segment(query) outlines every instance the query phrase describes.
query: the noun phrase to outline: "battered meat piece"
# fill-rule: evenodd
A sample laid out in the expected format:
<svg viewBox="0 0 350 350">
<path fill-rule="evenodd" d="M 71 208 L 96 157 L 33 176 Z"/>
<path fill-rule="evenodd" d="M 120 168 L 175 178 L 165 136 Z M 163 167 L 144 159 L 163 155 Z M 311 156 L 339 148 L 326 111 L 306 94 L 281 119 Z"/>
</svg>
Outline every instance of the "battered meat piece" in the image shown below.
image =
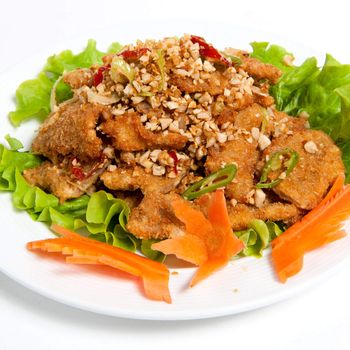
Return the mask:
<svg viewBox="0 0 350 350">
<path fill-rule="evenodd" d="M 266 79 L 274 84 L 277 83 L 282 74 L 282 71 L 273 65 L 264 63 L 256 58 L 250 57 L 249 53 L 245 51 L 232 48 L 226 48 L 224 51 L 226 54 L 238 57 L 242 60 L 242 64 L 238 67 L 244 70 L 250 75 L 254 77 L 259 80 L 262 79 Z"/>
<path fill-rule="evenodd" d="M 135 113 L 130 113 L 120 116 L 119 116 L 114 119 L 110 118 L 100 126 L 100 130 L 108 136 L 112 137 L 113 141 L 113 145 L 116 149 L 126 151 L 137 151 L 146 150 L 147 146 L 146 142 L 140 135 L 138 131 L 135 127 L 135 125 L 139 120 L 139 116 Z"/>
<path fill-rule="evenodd" d="M 57 112 L 52 113 L 40 128 L 38 134 L 34 140 L 32 146 L 33 153 L 43 155 L 55 162 L 62 156 L 72 155 L 82 161 L 97 158 L 100 156 L 102 149 L 102 141 L 97 137 L 95 127 L 100 117 L 106 116 L 108 112 L 104 106 L 91 104 L 82 104 L 79 102 L 74 102 L 61 106 Z"/>
<path fill-rule="evenodd" d="M 65 174 L 56 166 L 47 161 L 35 168 L 25 170 L 23 174 L 27 182 L 33 186 L 37 186 L 52 193 L 59 198 L 62 203 L 67 199 L 72 198 L 77 198 L 84 194 L 84 190 L 81 189 L 77 184 L 73 183 L 69 176 Z"/>
<path fill-rule="evenodd" d="M 255 103 L 254 104 L 239 112 L 237 114 L 234 121 L 234 125 L 235 127 L 244 129 L 250 132 L 253 127 L 261 128 L 260 127 L 262 121 L 263 115 L 266 112 L 263 107 Z"/>
<path fill-rule="evenodd" d="M 224 90 L 229 84 L 229 77 L 224 76 L 222 72 L 216 71 L 209 74 L 209 78 L 195 84 L 193 83 L 193 79 L 189 77 L 185 77 L 172 74 L 170 81 L 170 84 L 177 86 L 181 91 L 186 93 L 207 92 L 213 96 L 223 94 Z"/>
<path fill-rule="evenodd" d="M 341 158 L 341 152 L 328 135 L 321 131 L 313 130 L 304 130 L 293 134 L 292 136 L 283 136 L 276 138 L 268 148 L 264 152 L 264 158 L 268 155 L 286 148 L 290 148 L 294 150 L 298 153 L 300 158 L 298 163 L 290 175 L 285 178 L 281 183 L 273 188 L 273 191 L 281 198 L 296 205 L 299 208 L 310 210 L 317 206 L 325 195 L 328 189 L 339 174 L 344 173 L 344 165 Z M 270 173 L 269 176 L 270 180 L 277 175 Z"/>
<path fill-rule="evenodd" d="M 108 171 L 104 172 L 101 176 L 101 179 L 106 187 L 113 190 L 131 191 L 139 189 L 144 193 L 154 192 L 161 193 L 168 193 L 173 190 L 174 190 L 181 180 L 180 177 L 172 179 L 161 176 L 156 176 L 151 174 L 147 174 L 142 167 L 137 166 L 133 168 L 118 168 L 112 172 Z"/>
<path fill-rule="evenodd" d="M 133 112 L 114 118 L 110 118 L 100 126 L 100 130 L 109 136 L 113 138 L 113 146 L 117 149 L 124 151 L 142 151 L 142 150 L 159 148 L 168 149 L 183 149 L 188 141 L 186 137 L 179 134 L 170 132 L 166 135 L 149 131 L 143 125 L 138 114 Z"/>
<path fill-rule="evenodd" d="M 213 148 L 209 149 L 208 156 L 205 165 L 206 173 L 209 174 L 221 169 L 223 165 L 235 163 L 238 168 L 235 178 L 232 183 L 227 186 L 226 191 L 227 198 L 234 198 L 240 202 L 247 203 L 248 199 L 247 196 L 250 191 L 254 189 L 254 170 L 259 157 L 259 153 L 257 149 L 257 142 L 248 143 L 242 135 L 238 135 L 237 139 L 227 142 L 221 146 L 219 150 Z"/>
<path fill-rule="evenodd" d="M 171 202 L 175 199 L 184 199 L 175 193 L 163 194 L 155 192 L 151 192 L 146 194 L 140 205 L 132 210 L 128 221 L 127 228 L 129 231 L 137 237 L 143 239 L 162 239 L 179 236 L 185 234 L 185 228 L 183 223 L 177 219 L 171 206 Z"/>
<path fill-rule="evenodd" d="M 79 181 L 72 173 L 70 169 L 64 168 L 63 163 L 61 168 L 48 161 L 43 162 L 42 164 L 35 168 L 25 170 L 23 174 L 26 180 L 32 185 L 37 186 L 52 193 L 60 199 L 60 203 L 68 199 L 80 197 L 83 193 L 89 193 L 94 189 L 94 185 L 101 174 L 110 163 L 106 158 L 99 162 L 86 164 L 81 169 L 86 171 L 87 176 Z"/>
<path fill-rule="evenodd" d="M 276 67 L 270 64 L 266 64 L 255 58 L 249 57 L 245 57 L 244 56 L 242 65 L 239 67 L 244 70 L 250 75 L 259 80 L 263 79 L 267 79 L 269 81 L 273 84 L 276 84 L 281 76 L 283 72 Z"/>
<path fill-rule="evenodd" d="M 269 94 L 269 84 L 266 83 L 260 86 L 260 92 L 258 89 L 258 91 L 253 89 L 253 93 L 254 101 L 264 107 L 269 107 L 273 105 L 275 101 L 273 97 L 270 95 Z"/>
<path fill-rule="evenodd" d="M 222 126 L 221 125 L 228 122 L 230 123 L 233 123 L 236 117 L 237 113 L 237 111 L 232 108 L 224 108 L 222 112 L 215 116 L 215 121 L 218 125 Z"/>
<path fill-rule="evenodd" d="M 85 85 L 91 87 L 93 83 L 93 74 L 91 70 L 86 68 L 80 68 L 82 69 L 78 69 L 65 73 L 63 76 L 63 81 L 69 85 L 70 85 L 72 89 L 77 89 Z"/>
<path fill-rule="evenodd" d="M 235 127 L 245 129 L 249 131 L 254 127 L 260 127 L 262 120 L 263 113 L 267 113 L 265 112 L 263 107 L 258 104 L 254 103 L 239 111 L 231 108 L 225 108 L 216 118 L 216 122 L 219 126 L 227 122 L 233 123 Z"/>
<path fill-rule="evenodd" d="M 242 230 L 247 228 L 251 220 L 255 219 L 275 221 L 284 221 L 289 223 L 293 223 L 299 219 L 302 213 L 295 205 L 291 204 L 286 204 L 279 202 L 269 203 L 260 208 L 248 205 L 242 204 L 238 204 L 235 206 L 228 205 L 228 211 L 233 230 Z"/>
<path fill-rule="evenodd" d="M 305 130 L 307 123 L 307 119 L 300 117 L 292 117 L 287 114 L 286 113 L 274 110 L 273 115 L 268 117 L 268 123 L 266 129 L 266 133 L 274 136 L 278 136 L 281 134 L 286 134 Z"/>
</svg>

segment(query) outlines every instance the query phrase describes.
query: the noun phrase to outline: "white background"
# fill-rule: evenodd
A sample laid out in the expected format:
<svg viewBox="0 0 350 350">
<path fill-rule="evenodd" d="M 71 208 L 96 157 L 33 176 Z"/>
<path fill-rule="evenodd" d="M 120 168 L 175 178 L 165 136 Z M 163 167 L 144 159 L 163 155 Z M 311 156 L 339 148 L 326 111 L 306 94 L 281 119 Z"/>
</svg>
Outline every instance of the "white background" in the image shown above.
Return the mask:
<svg viewBox="0 0 350 350">
<path fill-rule="evenodd" d="M 230 349 L 336 349 L 350 349 L 350 265 L 334 276 L 291 300 L 262 309 L 236 316 L 208 320 L 176 322 L 133 321 L 102 316 L 74 309 L 49 300 L 30 291 L 14 282 L 0 273 L 0 350 L 25 349 L 116 349 L 121 348 L 166 349 L 222 347 Z M 178 35 L 186 31 L 187 22 L 208 21 L 205 32 L 218 31 L 218 23 L 223 22 L 245 27 L 256 33 L 256 40 L 285 37 L 305 45 L 316 52 L 330 52 L 341 61 L 350 63 L 349 36 L 349 7 L 346 1 L 266 1 L 204 1 L 124 1 L 68 1 L 64 0 L 48 1 L 12 1 L 1 1 L 0 40 L 1 49 L 0 62 L 0 73 L 29 56 L 42 52 L 50 52 L 50 47 L 66 48 L 65 43 L 75 38 L 83 38 L 82 45 L 89 38 L 101 38 L 104 32 L 110 38 L 127 37 L 128 30 L 142 24 L 142 37 L 147 36 L 147 22 L 152 23 L 160 21 L 162 28 L 175 23 Z M 232 45 L 236 42 L 233 36 Z"/>
</svg>

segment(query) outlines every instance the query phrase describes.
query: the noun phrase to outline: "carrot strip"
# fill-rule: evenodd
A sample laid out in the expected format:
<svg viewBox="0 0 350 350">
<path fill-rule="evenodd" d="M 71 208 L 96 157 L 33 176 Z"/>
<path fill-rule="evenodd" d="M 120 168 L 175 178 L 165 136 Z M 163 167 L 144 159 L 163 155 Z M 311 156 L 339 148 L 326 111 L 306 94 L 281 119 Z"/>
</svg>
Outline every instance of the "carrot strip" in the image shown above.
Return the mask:
<svg viewBox="0 0 350 350">
<path fill-rule="evenodd" d="M 299 272 L 302 268 L 304 255 L 308 252 L 342 238 L 347 234 L 341 228 L 342 224 L 350 215 L 350 187 L 349 185 L 337 192 L 330 190 L 336 194 L 328 197 L 332 198 L 323 204 L 318 206 L 306 215 L 303 219 L 292 226 L 272 242 L 272 259 L 277 275 L 282 283 L 290 277 Z M 340 179 L 337 184 L 332 187 L 339 188 Z"/>
<path fill-rule="evenodd" d="M 226 205 L 226 201 L 223 189 L 219 189 L 210 196 L 206 196 L 202 202 L 208 210 L 208 220 L 201 211 L 194 208 L 189 202 L 179 199 L 174 201 L 172 204 L 176 217 L 185 224 L 186 230 L 186 235 L 170 239 L 153 244 L 152 248 L 159 250 L 166 254 L 174 254 L 179 258 L 200 266 L 192 280 L 190 285 L 193 286 L 227 264 L 230 258 L 241 251 L 244 247 L 243 242 L 236 237 L 232 231 Z"/>
<path fill-rule="evenodd" d="M 190 283 L 190 287 L 194 287 L 197 284 L 211 275 L 215 272 L 223 268 L 227 264 L 228 260 L 224 258 L 218 258 L 220 257 L 216 258 L 211 258 L 207 260 L 204 264 L 199 267 L 192 279 Z"/>
<path fill-rule="evenodd" d="M 221 231 L 222 239 L 222 245 L 223 249 L 226 249 L 226 257 L 229 259 L 234 255 L 238 254 L 244 247 L 244 243 L 238 238 L 233 234 L 230 220 L 227 209 L 226 201 L 223 189 L 219 189 L 213 194 L 213 198 L 208 208 L 208 218 L 211 223 L 217 230 Z"/>
<path fill-rule="evenodd" d="M 156 273 L 161 273 L 165 275 L 170 274 L 166 266 L 156 261 L 151 260 L 147 258 L 119 248 L 109 245 L 105 243 L 93 240 L 80 235 L 61 226 L 53 224 L 51 227 L 52 230 L 66 238 L 69 238 L 73 240 L 83 242 L 86 244 L 88 244 L 94 248 L 100 247 L 104 252 L 113 254 L 116 258 L 130 264 L 130 266 L 138 266 L 141 270 L 145 268 L 152 270 Z"/>
<path fill-rule="evenodd" d="M 172 202 L 172 204 L 176 217 L 185 224 L 187 233 L 197 236 L 203 240 L 208 247 L 208 240 L 212 236 L 213 228 L 209 220 L 205 218 L 204 214 L 199 210 L 196 209 L 191 206 L 190 202 L 182 199 L 178 199 Z"/>
<path fill-rule="evenodd" d="M 212 196 L 212 200 L 209 202 L 208 211 L 208 218 L 211 223 L 215 228 L 219 227 L 227 231 L 231 231 L 231 225 L 227 209 L 226 202 L 223 189 L 217 189 Z"/>
<path fill-rule="evenodd" d="M 180 259 L 187 261 L 195 265 L 200 265 L 205 262 L 208 258 L 207 249 L 205 245 L 201 239 L 197 236 L 190 234 L 185 235 L 172 238 L 168 239 L 152 244 L 151 248 L 159 251 L 165 254 L 165 255 L 174 254 Z"/>
<path fill-rule="evenodd" d="M 72 263 L 104 264 L 142 278 L 145 293 L 147 297 L 153 300 L 162 300 L 171 303 L 171 299 L 168 287 L 169 275 L 169 271 L 165 265 L 148 259 L 133 253 L 114 247 L 107 244 L 89 239 L 81 236 L 57 225 L 52 226 L 55 231 L 64 235 L 63 237 L 30 242 L 26 245 L 29 250 L 39 249 L 49 252 L 54 249 L 55 252 L 64 252 L 65 255 L 73 255 L 67 256 L 66 261 Z"/>
<path fill-rule="evenodd" d="M 229 218 L 223 189 L 218 189 L 212 196 L 208 209 L 208 218 L 215 229 L 215 236 L 216 244 L 212 245 L 216 248 L 213 250 L 208 247 L 208 260 L 200 266 L 191 282 L 191 287 L 209 276 L 216 271 L 226 266 L 231 257 L 239 253 L 244 247 L 244 243 L 233 234 Z"/>
<path fill-rule="evenodd" d="M 102 265 L 102 263 L 100 263 L 98 258 L 97 257 L 87 256 L 67 256 L 66 259 L 66 263 L 75 264 L 85 264 L 98 265 Z"/>
<path fill-rule="evenodd" d="M 331 188 L 327 194 L 320 203 L 319 206 L 321 206 L 328 202 L 328 201 L 334 197 L 336 193 L 337 193 L 343 188 L 345 180 L 345 175 L 343 174 L 341 174 L 337 176 L 337 177 Z"/>
</svg>

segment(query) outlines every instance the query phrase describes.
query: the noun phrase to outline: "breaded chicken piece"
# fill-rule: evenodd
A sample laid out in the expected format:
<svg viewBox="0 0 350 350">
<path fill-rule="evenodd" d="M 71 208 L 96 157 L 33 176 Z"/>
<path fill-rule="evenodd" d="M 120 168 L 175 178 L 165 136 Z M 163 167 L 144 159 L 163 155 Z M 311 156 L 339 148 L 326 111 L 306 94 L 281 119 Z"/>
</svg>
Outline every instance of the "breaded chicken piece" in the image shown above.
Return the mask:
<svg viewBox="0 0 350 350">
<path fill-rule="evenodd" d="M 235 127 L 244 129 L 250 132 L 253 127 L 260 128 L 261 122 L 262 124 L 263 114 L 266 113 L 266 112 L 263 107 L 255 103 L 250 106 L 238 112 L 234 120 L 234 125 Z"/>
<path fill-rule="evenodd" d="M 43 124 L 40 128 L 38 134 L 34 140 L 32 146 L 32 151 L 36 154 L 44 155 L 55 162 L 61 156 L 65 156 L 70 155 L 76 157 L 82 161 L 97 158 L 100 156 L 102 149 L 102 143 L 101 139 L 97 137 L 95 129 L 99 119 L 109 113 L 103 105 L 85 104 L 78 102 L 62 105 L 57 112 L 51 113 L 47 120 Z"/>
<path fill-rule="evenodd" d="M 169 178 L 162 176 L 156 176 L 151 174 L 147 174 L 143 168 L 138 166 L 133 167 L 135 168 L 118 168 L 113 171 L 107 171 L 102 174 L 100 178 L 103 182 L 105 186 L 112 190 L 133 191 L 139 189 L 144 193 L 154 192 L 163 193 L 168 193 L 173 190 L 174 190 L 181 180 L 181 177 L 175 178 Z"/>
<path fill-rule="evenodd" d="M 252 93 L 253 91 L 254 102 L 259 104 L 264 107 L 268 107 L 272 106 L 275 102 L 274 98 L 269 94 L 269 84 L 266 83 L 260 86 L 260 90 L 253 90 Z"/>
<path fill-rule="evenodd" d="M 296 132 L 290 136 L 282 136 L 274 139 L 271 145 L 265 150 L 263 155 L 265 160 L 267 155 L 271 155 L 275 152 L 287 148 L 295 150 L 299 155 L 299 162 L 290 175 L 285 178 L 282 182 L 273 188 L 273 191 L 281 198 L 296 205 L 299 208 L 310 210 L 318 205 L 327 192 L 330 186 L 334 181 L 338 175 L 344 173 L 344 166 L 339 149 L 328 135 L 321 131 L 307 129 L 302 131 Z M 270 180 L 277 175 L 270 173 L 269 176 Z"/>
<path fill-rule="evenodd" d="M 93 83 L 93 72 L 89 69 L 85 68 L 81 68 L 65 73 L 63 76 L 63 81 L 67 84 L 73 89 L 77 89 L 83 86 L 87 86 L 91 87 Z"/>
<path fill-rule="evenodd" d="M 173 132 L 168 132 L 167 134 L 159 133 L 155 133 L 151 131 L 146 129 L 143 125 L 140 120 L 136 124 L 137 129 L 140 135 L 145 141 L 149 149 L 158 149 L 156 148 L 167 149 L 180 150 L 184 148 L 188 140 L 186 136 Z"/>
<path fill-rule="evenodd" d="M 109 164 L 109 160 L 105 159 L 102 162 L 86 164 L 84 166 L 87 176 L 79 181 L 69 169 L 58 167 L 47 160 L 35 168 L 25 170 L 23 174 L 26 180 L 32 185 L 37 186 L 52 193 L 60 199 L 60 203 L 68 199 L 80 197 L 83 193 L 89 193 L 94 189 L 94 185 L 101 174 Z"/>
<path fill-rule="evenodd" d="M 244 70 L 250 75 L 259 80 L 266 79 L 272 83 L 272 84 L 276 84 L 281 76 L 282 75 L 282 71 L 273 65 L 265 63 L 255 58 L 250 57 L 249 53 L 245 51 L 232 48 L 227 48 L 223 51 L 229 55 L 235 56 L 241 59 L 243 63 L 238 67 Z"/>
<path fill-rule="evenodd" d="M 127 228 L 129 231 L 137 237 L 143 239 L 162 239 L 179 236 L 185 234 L 185 227 L 183 223 L 177 219 L 171 206 L 171 202 L 176 199 L 184 200 L 182 197 L 174 193 L 164 194 L 153 192 L 149 192 L 145 196 L 140 205 L 132 210 L 128 221 Z"/>
<path fill-rule="evenodd" d="M 58 197 L 62 203 L 69 198 L 77 198 L 84 194 L 84 190 L 83 190 L 76 184 L 72 181 L 70 177 L 66 175 L 63 171 L 56 166 L 49 162 L 45 160 L 42 164 L 35 168 L 25 170 L 23 174 L 27 182 L 33 186 L 37 186 L 44 190 L 48 191 Z"/>
<path fill-rule="evenodd" d="M 219 150 L 210 147 L 205 165 L 206 174 L 209 174 L 219 170 L 222 166 L 234 163 L 238 167 L 236 175 L 232 183 L 226 187 L 226 196 L 231 199 L 234 198 L 240 202 L 247 203 L 248 199 L 247 196 L 250 191 L 254 189 L 254 170 L 259 157 L 259 153 L 257 149 L 257 143 L 255 142 L 250 143 L 240 134 L 235 140 L 229 141 L 222 145 Z"/>
<path fill-rule="evenodd" d="M 284 221 L 289 223 L 293 223 L 299 219 L 302 213 L 295 205 L 291 204 L 287 204 L 279 202 L 273 203 L 266 203 L 263 207 L 259 208 L 250 205 L 240 204 L 235 205 L 237 206 L 228 205 L 228 211 L 233 230 L 242 230 L 247 228 L 251 220 L 255 219 L 259 219 L 265 221 L 269 220 L 272 221 Z"/>
<path fill-rule="evenodd" d="M 242 64 L 240 68 L 246 71 L 250 75 L 259 80 L 266 79 L 272 83 L 272 84 L 276 84 L 281 76 L 282 75 L 282 71 L 273 65 L 264 63 L 259 60 L 255 58 L 249 57 L 244 57 Z"/>
<path fill-rule="evenodd" d="M 137 128 L 135 126 L 139 121 L 139 116 L 135 113 L 129 113 L 116 117 L 115 119 L 111 118 L 102 124 L 99 127 L 102 132 L 112 138 L 113 145 L 116 149 L 124 151 L 141 151 L 147 149 L 147 143 L 140 135 Z"/>
<path fill-rule="evenodd" d="M 268 121 L 265 133 L 270 134 L 276 137 L 282 134 L 293 134 L 291 133 L 305 130 L 307 123 L 307 119 L 302 117 L 294 117 L 290 116 L 286 113 L 275 110 L 273 110 L 273 115 L 268 117 Z"/>
<path fill-rule="evenodd" d="M 166 136 L 162 133 L 155 133 L 146 129 L 142 123 L 138 114 L 133 112 L 114 118 L 110 118 L 100 126 L 100 131 L 113 138 L 113 145 L 116 149 L 124 151 L 140 151 L 148 149 L 154 149 L 158 148 L 167 149 L 180 149 L 184 148 L 188 140 L 185 136 L 175 133 L 169 132 Z"/>
<path fill-rule="evenodd" d="M 250 132 L 253 127 L 260 127 L 262 121 L 262 117 L 265 112 L 263 107 L 256 103 L 254 103 L 239 111 L 231 108 L 225 108 L 216 118 L 216 124 L 221 125 L 228 122 L 233 123 L 235 127 L 245 129 Z"/>
<path fill-rule="evenodd" d="M 228 123 L 233 123 L 235 119 L 238 112 L 234 109 L 225 107 L 219 114 L 214 116 L 216 124 L 220 126 L 223 124 Z"/>
<path fill-rule="evenodd" d="M 218 71 L 215 71 L 210 74 L 208 79 L 203 79 L 203 81 L 196 84 L 193 83 L 193 79 L 189 77 L 185 77 L 172 74 L 171 78 L 169 83 L 176 86 L 183 92 L 187 93 L 206 92 L 213 96 L 223 94 L 224 90 L 229 84 L 229 77 L 224 76 L 224 74 Z"/>
</svg>

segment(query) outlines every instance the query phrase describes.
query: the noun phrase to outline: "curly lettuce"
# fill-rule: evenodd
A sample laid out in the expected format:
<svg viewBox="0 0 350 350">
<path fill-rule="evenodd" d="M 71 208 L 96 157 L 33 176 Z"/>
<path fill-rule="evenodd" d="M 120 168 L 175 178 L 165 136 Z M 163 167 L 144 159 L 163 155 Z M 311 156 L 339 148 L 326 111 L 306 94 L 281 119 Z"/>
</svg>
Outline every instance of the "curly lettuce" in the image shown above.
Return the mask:
<svg viewBox="0 0 350 350">
<path fill-rule="evenodd" d="M 58 198 L 52 194 L 48 194 L 38 187 L 29 185 L 22 174 L 23 170 L 38 166 L 41 162 L 40 158 L 30 153 L 11 150 L 0 144 L 0 191 L 9 191 L 13 192 L 12 197 L 14 208 L 27 211 L 33 220 L 46 223 L 50 225 L 54 223 L 73 230 L 85 229 L 90 238 L 98 240 L 126 250 L 133 251 L 139 248 L 144 255 L 154 260 L 163 261 L 165 256 L 161 253 L 155 251 L 150 248 L 153 241 L 145 240 L 141 241 L 128 232 L 126 226 L 130 212 L 130 208 L 123 200 L 115 198 L 112 194 L 102 191 L 95 192 L 90 196 L 84 195 L 76 199 L 69 200 L 61 204 Z M 16 147 L 20 145 L 12 138 L 7 141 Z"/>
<path fill-rule="evenodd" d="M 247 256 L 262 257 L 263 251 L 269 246 L 271 241 L 280 235 L 284 232 L 283 226 L 271 221 L 264 222 L 264 221 L 258 219 L 254 219 L 249 223 L 249 227 L 245 230 L 235 232 L 236 236 L 244 242 L 245 246 L 244 250 L 240 254 L 240 256 Z"/>
<path fill-rule="evenodd" d="M 102 63 L 102 58 L 106 53 L 97 50 L 95 40 L 90 39 L 87 44 L 86 48 L 80 53 L 75 55 L 71 50 L 66 50 L 56 55 L 50 56 L 47 60 L 46 64 L 42 70 L 35 79 L 24 81 L 18 88 L 16 92 L 16 101 L 17 103 L 16 110 L 9 113 L 9 117 L 11 122 L 14 126 L 18 126 L 26 120 L 35 119 L 43 121 L 51 111 L 50 104 L 50 97 L 53 86 L 63 73 L 78 68 L 88 68 L 93 65 Z M 67 100 L 73 95 L 68 85 L 62 82 L 57 83 L 56 92 L 56 96 L 57 102 L 61 102 Z M 107 53 L 117 53 L 122 47 L 119 43 L 113 43 L 107 51 Z"/>
<path fill-rule="evenodd" d="M 296 116 L 303 112 L 307 112 L 311 128 L 321 130 L 333 138 L 342 151 L 344 163 L 346 167 L 346 181 L 350 182 L 350 148 L 349 144 L 350 140 L 350 64 L 340 64 L 335 58 L 328 54 L 322 67 L 319 67 L 315 57 L 308 58 L 299 66 L 289 66 L 285 64 L 285 56 L 290 54 L 282 47 L 265 43 L 251 43 L 253 49 L 252 56 L 266 63 L 274 64 L 282 70 L 283 74 L 279 82 L 271 87 L 270 92 L 275 99 L 277 108 L 291 115 Z"/>
</svg>

